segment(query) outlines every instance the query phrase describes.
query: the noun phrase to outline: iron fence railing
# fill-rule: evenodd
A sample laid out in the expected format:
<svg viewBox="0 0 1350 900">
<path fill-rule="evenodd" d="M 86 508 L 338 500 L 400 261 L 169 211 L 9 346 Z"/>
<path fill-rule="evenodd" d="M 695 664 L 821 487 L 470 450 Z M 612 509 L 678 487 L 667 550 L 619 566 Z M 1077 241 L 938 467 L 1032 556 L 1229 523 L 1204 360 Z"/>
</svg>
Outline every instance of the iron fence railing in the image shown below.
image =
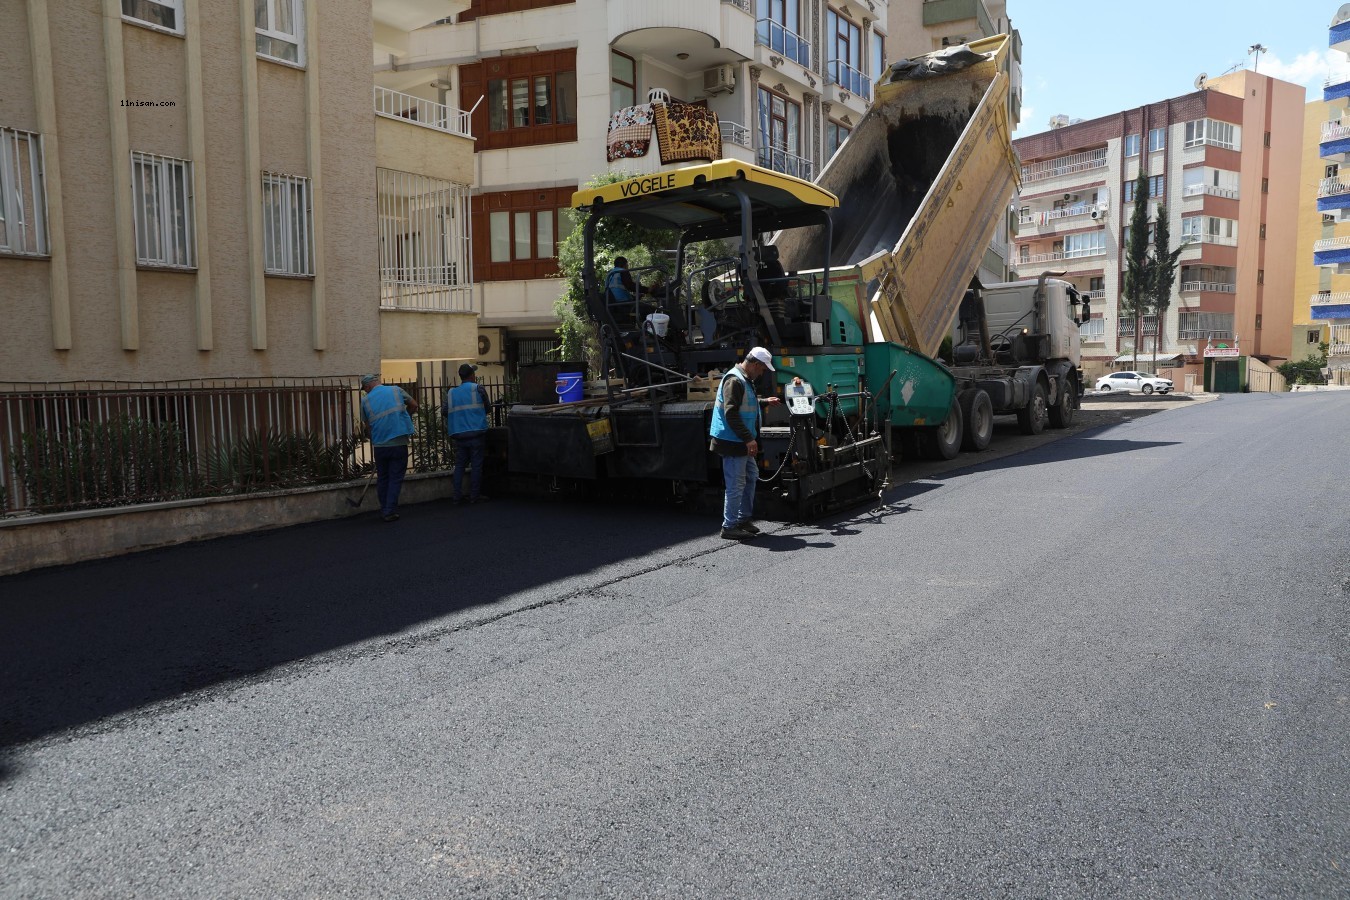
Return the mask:
<svg viewBox="0 0 1350 900">
<path fill-rule="evenodd" d="M 360 393 L 354 378 L 312 379 L 236 379 L 194 382 L 17 384 L 0 385 L 0 515 L 72 511 L 255 492 L 350 480 L 370 472 L 371 450 L 359 410 Z M 410 472 L 434 472 L 453 466 L 453 447 L 446 437 L 442 405 L 446 385 L 433 382 L 400 385 L 420 402 L 410 446 Z M 494 424 L 504 424 L 505 412 L 518 390 L 514 381 L 484 381 L 493 409 Z"/>
</svg>

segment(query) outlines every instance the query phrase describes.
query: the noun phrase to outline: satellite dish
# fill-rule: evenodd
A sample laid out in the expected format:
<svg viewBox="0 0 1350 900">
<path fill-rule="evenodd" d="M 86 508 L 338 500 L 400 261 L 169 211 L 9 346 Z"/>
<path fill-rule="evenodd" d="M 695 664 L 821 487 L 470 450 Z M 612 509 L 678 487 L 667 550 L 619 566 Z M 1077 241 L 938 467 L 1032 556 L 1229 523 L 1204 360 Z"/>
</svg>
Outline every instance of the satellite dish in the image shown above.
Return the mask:
<svg viewBox="0 0 1350 900">
<path fill-rule="evenodd" d="M 1204 90 L 1206 85 L 1207 77 L 1207 73 L 1203 72 L 1198 75 L 1194 81 L 1194 87 L 1198 90 Z"/>
</svg>

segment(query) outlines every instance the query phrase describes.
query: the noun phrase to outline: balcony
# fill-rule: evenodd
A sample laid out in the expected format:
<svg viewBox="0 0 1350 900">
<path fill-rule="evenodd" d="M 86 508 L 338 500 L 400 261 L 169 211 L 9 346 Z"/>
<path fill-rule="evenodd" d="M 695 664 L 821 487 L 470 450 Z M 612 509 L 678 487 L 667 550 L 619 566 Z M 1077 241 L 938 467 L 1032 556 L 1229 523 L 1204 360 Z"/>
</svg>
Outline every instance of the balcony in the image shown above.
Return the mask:
<svg viewBox="0 0 1350 900">
<path fill-rule="evenodd" d="M 994 34 L 993 22 L 982 0 L 924 0 L 922 22 L 925 27 L 951 24 L 975 19 L 980 34 L 966 36 L 973 39 Z"/>
<path fill-rule="evenodd" d="M 1236 292 L 1236 285 L 1231 283 L 1196 281 L 1183 281 L 1180 285 L 1179 289 L 1181 293 L 1225 293 L 1232 294 Z"/>
<path fill-rule="evenodd" d="M 747 148 L 751 146 L 751 133 L 749 128 L 739 123 L 725 120 L 719 120 L 719 128 L 721 140 L 725 144 L 735 144 Z"/>
<path fill-rule="evenodd" d="M 1088 248 L 1079 250 L 1061 251 L 1017 257 L 1017 265 L 1030 265 L 1054 262 L 1064 262 L 1105 256 L 1107 252 L 1104 246 L 1099 248 Z"/>
<path fill-rule="evenodd" d="M 1223 235 L 1211 233 L 1201 232 L 1197 233 L 1183 233 L 1181 237 L 1182 246 L 1209 244 L 1213 245 L 1234 247 L 1238 246 L 1238 241 L 1236 236 Z"/>
<path fill-rule="evenodd" d="M 644 60 L 655 62 L 688 78 L 720 64 L 737 63 L 754 56 L 755 24 L 750 0 L 680 0 L 680 2 L 633 2 L 600 4 L 606 12 L 609 46 L 636 58 L 640 68 Z"/>
<path fill-rule="evenodd" d="M 1023 166 L 1022 171 L 1023 184 L 1044 181 L 1068 175 L 1106 168 L 1108 163 L 1106 148 L 1079 153 L 1042 161 Z"/>
<path fill-rule="evenodd" d="M 1338 292 L 1334 293 L 1324 293 L 1313 295 L 1310 299 L 1310 319 L 1315 320 L 1350 319 L 1350 292 Z M 1337 328 L 1344 328 L 1348 326 L 1333 326 L 1333 331 Z"/>
<path fill-rule="evenodd" d="M 841 60 L 830 60 L 826 67 L 826 83 L 834 88 L 833 95 L 827 98 L 827 102 L 842 102 L 843 98 L 838 96 L 839 92 L 846 92 L 866 100 L 870 100 L 872 83 L 871 79 Z"/>
<path fill-rule="evenodd" d="M 1328 352 L 1328 357 L 1337 357 L 1350 356 L 1350 325 L 1332 325 L 1330 329 Z"/>
<path fill-rule="evenodd" d="M 1109 204 L 1105 203 L 1083 204 L 1070 207 L 1033 212 L 1026 214 L 1019 213 L 1018 220 L 1019 225 L 1029 226 L 1034 229 L 1039 229 L 1051 226 L 1063 219 L 1072 219 L 1087 216 L 1095 220 L 1104 218 L 1106 212 L 1109 208 Z"/>
<path fill-rule="evenodd" d="M 756 43 L 763 46 L 787 59 L 797 63 L 804 68 L 810 68 L 811 52 L 810 44 L 802 37 L 784 27 L 781 23 L 768 18 L 756 21 Z"/>
<path fill-rule="evenodd" d="M 1348 20 L 1335 23 L 1329 29 L 1329 48 L 1350 54 L 1350 18 Z"/>
<path fill-rule="evenodd" d="M 1227 188 L 1206 184 L 1195 184 L 1183 187 L 1183 197 L 1188 198 L 1208 196 L 1213 196 L 1236 200 L 1241 196 L 1238 188 Z"/>
<path fill-rule="evenodd" d="M 1330 101 L 1350 97 L 1350 73 L 1340 73 L 1329 76 L 1324 83 L 1323 100 Z"/>
<path fill-rule="evenodd" d="M 376 195 L 379 227 L 380 285 L 380 309 L 425 312 L 472 312 L 474 307 L 470 236 L 465 226 L 469 221 L 469 190 L 467 186 L 408 172 L 377 168 Z"/>
<path fill-rule="evenodd" d="M 470 0 L 373 0 L 371 5 L 372 19 L 376 24 L 390 27 L 402 32 L 410 32 L 468 10 L 471 5 Z"/>
<path fill-rule="evenodd" d="M 757 164 L 765 168 L 805 180 L 810 181 L 814 179 L 814 165 L 812 161 L 784 150 L 773 148 L 759 148 Z"/>
<path fill-rule="evenodd" d="M 466 138 L 472 138 L 469 113 L 433 101 L 374 85 L 374 103 L 375 115 Z"/>
<path fill-rule="evenodd" d="M 1314 243 L 1314 266 L 1337 266 L 1350 262 L 1350 237 L 1340 237 L 1320 240 Z"/>
<path fill-rule="evenodd" d="M 1080 292 L 1081 296 L 1091 301 L 1099 301 L 1104 300 L 1106 294 L 1105 289 L 1097 289 Z"/>
</svg>

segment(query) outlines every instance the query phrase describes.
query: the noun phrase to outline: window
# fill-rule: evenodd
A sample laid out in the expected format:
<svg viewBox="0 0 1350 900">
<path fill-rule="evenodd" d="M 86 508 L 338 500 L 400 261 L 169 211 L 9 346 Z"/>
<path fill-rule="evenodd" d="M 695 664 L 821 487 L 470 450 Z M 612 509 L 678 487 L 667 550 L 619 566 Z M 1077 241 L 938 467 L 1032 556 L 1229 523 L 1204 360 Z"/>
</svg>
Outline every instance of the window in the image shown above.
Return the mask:
<svg viewBox="0 0 1350 900">
<path fill-rule="evenodd" d="M 45 177 L 42 138 L 37 134 L 0 127 L 0 252 L 19 254 L 44 255 L 49 253 L 46 222 Z"/>
<path fill-rule="evenodd" d="M 1263 222 L 1259 227 L 1259 240 L 1265 240 L 1267 236 L 1266 231 L 1266 226 Z"/>
<path fill-rule="evenodd" d="M 1097 292 L 1104 291 L 1104 276 L 1093 276 L 1089 278 L 1089 292 Z"/>
<path fill-rule="evenodd" d="M 850 21 L 844 14 L 828 7 L 826 29 L 827 75 L 843 89 L 864 97 L 870 97 L 871 79 L 862 74 L 862 32 L 860 26 Z"/>
<path fill-rule="evenodd" d="M 1122 231 L 1122 247 L 1128 248 L 1132 234 L 1132 226 L 1126 225 Z M 1152 244 L 1155 238 L 1155 223 L 1149 223 L 1147 230 L 1147 243 Z"/>
<path fill-rule="evenodd" d="M 826 158 L 831 157 L 852 131 L 849 127 L 831 120 L 826 122 Z"/>
<path fill-rule="evenodd" d="M 1255 319 L 1255 330 L 1261 330 L 1262 328 L 1263 318 L 1262 314 L 1257 313 Z"/>
<path fill-rule="evenodd" d="M 1339 164 L 1332 164 L 1325 166 L 1324 177 L 1329 179 L 1332 178 L 1337 178 L 1339 173 Z"/>
<path fill-rule="evenodd" d="M 256 52 L 266 58 L 304 66 L 303 36 L 304 32 L 304 0 L 254 0 L 256 41 Z"/>
<path fill-rule="evenodd" d="M 1105 231 L 1098 230 L 1090 232 L 1066 235 L 1064 239 L 1063 254 L 1066 259 L 1071 258 L 1096 255 L 1103 253 L 1105 249 Z"/>
<path fill-rule="evenodd" d="M 1207 144 L 1230 149 L 1238 149 L 1239 128 L 1230 123 L 1206 119 L 1186 122 L 1184 147 L 1189 148 Z"/>
<path fill-rule="evenodd" d="M 617 51 L 611 51 L 610 62 L 611 82 L 610 86 L 611 98 L 611 113 L 636 104 L 636 64 L 632 57 Z"/>
<path fill-rule="evenodd" d="M 1124 142 L 1124 154 L 1126 158 L 1135 157 L 1140 155 L 1140 136 L 1136 134 L 1125 135 Z"/>
<path fill-rule="evenodd" d="M 1198 240 L 1202 237 L 1204 216 L 1192 216 L 1190 217 L 1183 217 L 1181 221 L 1182 226 L 1181 230 L 1183 241 L 1190 240 Z"/>
<path fill-rule="evenodd" d="M 480 63 L 461 67 L 461 94 L 467 98 L 484 97 L 472 116 L 477 150 L 484 150 L 573 141 L 577 140 L 576 48 L 550 52 L 493 58 Z M 611 80 L 611 97 L 613 103 L 615 83 Z"/>
<path fill-rule="evenodd" d="M 1178 340 L 1202 340 L 1207 338 L 1228 339 L 1232 337 L 1234 315 L 1229 313 L 1180 312 L 1178 318 Z"/>
<path fill-rule="evenodd" d="M 1320 330 L 1309 330 L 1307 333 L 1307 344 L 1316 344 L 1320 343 L 1320 337 L 1321 335 Z"/>
<path fill-rule="evenodd" d="M 1269 193 L 1269 178 L 1262 178 L 1262 193 Z"/>
<path fill-rule="evenodd" d="M 1019 261 L 1024 264 L 1029 263 L 1030 255 L 1030 246 L 1026 244 L 1019 246 Z"/>
<path fill-rule="evenodd" d="M 779 172 L 808 179 L 812 177 L 809 161 L 800 157 L 800 105 L 761 86 L 758 92 L 758 108 L 760 135 L 760 164 Z"/>
<path fill-rule="evenodd" d="M 138 265 L 192 268 L 196 266 L 193 204 L 192 165 L 190 161 L 137 152 L 132 152 L 133 212 L 137 261 Z"/>
<path fill-rule="evenodd" d="M 811 67 L 810 44 L 801 37 L 802 28 L 799 0 L 757 0 L 759 18 L 756 25 L 756 43 L 763 45 L 805 67 Z"/>
<path fill-rule="evenodd" d="M 871 70 L 870 74 L 874 82 L 880 81 L 885 73 L 886 68 L 885 61 L 885 35 L 874 30 L 871 35 L 870 46 Z"/>
<path fill-rule="evenodd" d="M 1157 175 L 1148 177 L 1149 198 L 1162 199 L 1165 194 L 1165 175 Z M 1134 202 L 1136 195 L 1136 181 L 1132 180 L 1125 183 L 1124 188 L 1124 202 Z"/>
<path fill-rule="evenodd" d="M 573 221 L 569 206 L 574 188 L 567 187 L 481 194 L 473 198 L 474 272 L 484 280 L 524 280 L 548 277 L 557 274 L 557 245 L 572 231 Z"/>
<path fill-rule="evenodd" d="M 470 194 L 466 185 L 395 170 L 376 168 L 376 182 L 381 308 L 445 311 L 473 311 L 473 273 L 470 258 Z"/>
<path fill-rule="evenodd" d="M 1264 285 L 1264 270 L 1259 268 L 1257 276 L 1257 285 Z"/>
<path fill-rule="evenodd" d="M 313 250 L 313 223 L 311 182 L 309 178 L 264 172 L 263 179 L 264 246 L 264 269 L 268 274 L 314 275 Z"/>
<path fill-rule="evenodd" d="M 1267 131 L 1264 134 L 1264 145 L 1267 149 L 1271 147 L 1271 132 Z"/>
<path fill-rule="evenodd" d="M 121 10 L 124 19 L 178 34 L 183 34 L 183 19 L 182 0 L 121 0 Z"/>
<path fill-rule="evenodd" d="M 1166 128 L 1158 128 L 1150 129 L 1149 134 L 1149 148 L 1150 152 L 1160 151 L 1165 148 L 1166 140 Z"/>
<path fill-rule="evenodd" d="M 1092 342 L 1103 342 L 1105 339 L 1105 318 L 1092 318 L 1080 325 L 1080 336 L 1083 341 Z"/>
</svg>

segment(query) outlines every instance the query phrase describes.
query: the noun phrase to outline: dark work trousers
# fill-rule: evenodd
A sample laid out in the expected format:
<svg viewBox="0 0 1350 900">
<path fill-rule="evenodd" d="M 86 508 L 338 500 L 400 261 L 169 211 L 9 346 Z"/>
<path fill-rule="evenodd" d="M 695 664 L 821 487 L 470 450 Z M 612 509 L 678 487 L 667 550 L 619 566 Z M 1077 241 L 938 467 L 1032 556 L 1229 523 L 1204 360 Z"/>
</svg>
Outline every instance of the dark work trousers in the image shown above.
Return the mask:
<svg viewBox="0 0 1350 900">
<path fill-rule="evenodd" d="M 456 502 L 464 499 L 462 484 L 465 466 L 471 466 L 469 494 L 470 500 L 476 500 L 480 497 L 483 464 L 486 444 L 486 434 L 481 434 L 474 436 L 454 439 L 456 451 L 453 475 L 453 495 Z"/>
<path fill-rule="evenodd" d="M 408 464 L 408 448 L 405 444 L 393 446 L 377 446 L 373 448 L 377 479 L 377 494 L 381 509 L 381 514 L 386 516 L 397 512 L 398 500 Z"/>
</svg>

